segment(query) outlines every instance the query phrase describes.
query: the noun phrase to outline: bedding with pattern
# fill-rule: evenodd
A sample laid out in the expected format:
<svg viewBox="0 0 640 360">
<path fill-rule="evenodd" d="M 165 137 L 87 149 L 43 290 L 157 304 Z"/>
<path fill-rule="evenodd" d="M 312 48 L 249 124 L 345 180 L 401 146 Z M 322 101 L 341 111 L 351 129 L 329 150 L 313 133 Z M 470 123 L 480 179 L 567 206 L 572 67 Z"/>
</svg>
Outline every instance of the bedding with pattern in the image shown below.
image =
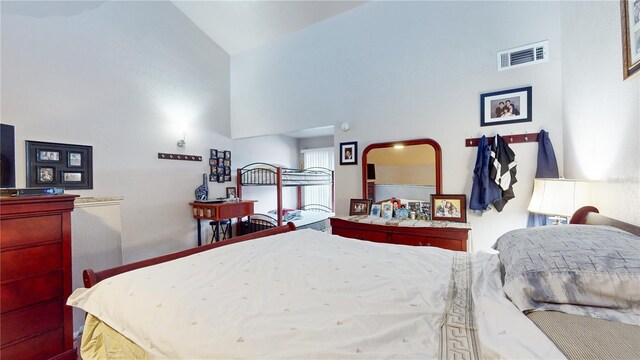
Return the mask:
<svg viewBox="0 0 640 360">
<path fill-rule="evenodd" d="M 552 342 L 507 299 L 501 289 L 500 264 L 496 254 L 471 254 L 430 247 L 417 247 L 377 243 L 344 238 L 312 230 L 300 230 L 228 245 L 168 262 L 131 271 L 106 279 L 89 289 L 76 289 L 67 304 L 83 309 L 93 316 L 87 318 L 85 332 L 95 335 L 83 340 L 83 359 L 100 358 L 107 351 L 95 328 L 101 324 L 119 335 L 109 334 L 109 340 L 121 335 L 140 348 L 145 357 L 180 359 L 240 358 L 361 359 L 394 358 L 408 359 L 457 358 L 461 359 L 496 358 L 564 358 Z M 104 352 L 90 352 L 90 347 Z"/>
<path fill-rule="evenodd" d="M 553 310 L 636 325 L 640 325 L 640 238 L 627 232 L 607 226 L 581 225 L 561 225 L 515 230 L 507 233 L 499 238 L 494 247 L 500 253 L 499 257 L 504 269 L 504 292 L 522 312 L 545 310 Z"/>
</svg>

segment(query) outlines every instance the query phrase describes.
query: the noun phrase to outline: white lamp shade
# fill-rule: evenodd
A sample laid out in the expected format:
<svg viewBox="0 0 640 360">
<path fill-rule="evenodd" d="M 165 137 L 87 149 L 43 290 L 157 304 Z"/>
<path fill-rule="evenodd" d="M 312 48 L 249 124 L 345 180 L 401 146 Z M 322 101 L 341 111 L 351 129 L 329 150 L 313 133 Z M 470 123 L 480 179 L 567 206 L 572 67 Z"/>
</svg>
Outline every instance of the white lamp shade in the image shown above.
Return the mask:
<svg viewBox="0 0 640 360">
<path fill-rule="evenodd" d="M 583 206 L 590 205 L 590 183 L 586 181 L 562 179 L 534 179 L 534 192 L 530 203 L 528 207 L 529 212 L 549 215 L 570 216 L 578 209 Z"/>
</svg>

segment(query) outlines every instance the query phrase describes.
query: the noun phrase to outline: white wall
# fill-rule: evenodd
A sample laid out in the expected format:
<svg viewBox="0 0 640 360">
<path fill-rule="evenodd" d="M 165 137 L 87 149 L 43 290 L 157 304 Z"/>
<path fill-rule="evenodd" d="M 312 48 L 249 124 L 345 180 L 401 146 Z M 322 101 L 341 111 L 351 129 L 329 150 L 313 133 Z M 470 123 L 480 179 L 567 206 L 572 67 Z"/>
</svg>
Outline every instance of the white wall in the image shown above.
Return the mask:
<svg viewBox="0 0 640 360">
<path fill-rule="evenodd" d="M 229 56 L 199 30 L 170 2 L 3 2 L 1 24 L 2 122 L 16 125 L 17 187 L 25 187 L 24 140 L 93 145 L 94 190 L 67 192 L 87 196 L 121 195 L 123 254 L 124 263 L 194 246 L 196 242 L 195 224 L 188 204 L 208 167 L 207 162 L 157 160 L 157 152 L 170 152 L 202 155 L 206 160 L 210 148 L 233 150 L 229 125 Z M 225 184 L 210 183 L 209 187 L 213 197 L 224 195 Z M 176 142 L 181 134 L 180 125 L 185 127 L 187 148 L 177 148 Z"/>
<path fill-rule="evenodd" d="M 609 1 L 563 2 L 563 15 L 562 33 L 564 45 L 562 75 L 563 79 L 564 145 L 565 177 L 597 180 L 593 187 L 593 201 L 601 213 L 640 225 L 640 76 L 623 81 L 622 70 L 622 51 L 620 29 L 620 6 L 618 2 Z"/>
<path fill-rule="evenodd" d="M 549 131 L 562 166 L 562 133 L 560 4 L 554 2 L 370 2 L 255 50 L 233 56 L 231 60 L 231 131 L 234 138 L 291 131 L 339 124 L 347 120 L 351 125 L 349 132 L 335 131 L 335 142 L 358 141 L 359 150 L 374 142 L 432 137 L 441 144 L 443 154 L 443 193 L 470 193 L 472 170 L 477 149 L 464 147 L 464 138 L 503 133 L 537 132 L 542 128 Z M 526 210 L 530 197 L 536 164 L 537 144 L 518 144 L 513 146 L 518 158 L 518 182 L 515 186 L 516 196 L 500 214 L 492 212 L 480 217 L 469 215 L 473 228 L 476 249 L 489 247 L 498 235 L 509 229 L 526 226 Z M 533 122 L 507 126 L 479 127 L 479 97 L 481 93 L 518 87 L 533 85 Z M 496 71 L 496 51 L 547 39 L 550 41 L 550 62 L 502 72 Z M 360 166 L 336 166 L 336 204 L 339 215 L 347 213 L 349 199 L 362 197 Z M 506 6 L 510 13 L 496 21 L 496 14 L 505 13 Z"/>
</svg>

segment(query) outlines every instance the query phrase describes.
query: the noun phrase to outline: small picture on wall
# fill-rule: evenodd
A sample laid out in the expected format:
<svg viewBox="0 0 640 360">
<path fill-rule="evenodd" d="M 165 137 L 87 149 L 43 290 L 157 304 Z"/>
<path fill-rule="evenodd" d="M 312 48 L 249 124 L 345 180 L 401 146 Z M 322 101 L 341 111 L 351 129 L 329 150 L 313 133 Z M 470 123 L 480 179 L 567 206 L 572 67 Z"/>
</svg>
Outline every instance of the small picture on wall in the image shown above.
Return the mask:
<svg viewBox="0 0 640 360">
<path fill-rule="evenodd" d="M 357 142 L 346 142 L 340 144 L 340 165 L 357 165 Z"/>
<path fill-rule="evenodd" d="M 65 183 L 78 183 L 83 181 L 82 178 L 82 173 L 80 172 L 62 172 L 62 182 Z"/>
<path fill-rule="evenodd" d="M 38 175 L 37 182 L 42 184 L 51 183 L 55 181 L 54 175 L 56 170 L 52 167 L 38 167 Z"/>
<path fill-rule="evenodd" d="M 224 151 L 218 151 L 217 154 L 217 158 L 220 159 L 224 159 Z M 219 160 L 220 163 L 223 160 Z"/>
<path fill-rule="evenodd" d="M 231 158 L 231 151 L 224 151 L 224 159 L 229 160 L 230 162 Z"/>
<path fill-rule="evenodd" d="M 216 158 L 210 158 L 209 160 L 209 164 L 214 167 L 217 167 L 218 163 L 218 159 Z"/>
<path fill-rule="evenodd" d="M 78 152 L 68 152 L 68 162 L 67 166 L 70 167 L 81 167 L 82 165 L 82 153 Z"/>
<path fill-rule="evenodd" d="M 218 151 L 215 149 L 210 149 L 210 158 L 213 159 L 218 157 Z"/>
<path fill-rule="evenodd" d="M 487 126 L 507 124 L 532 121 L 532 86 L 507 90 L 489 93 L 481 94 L 481 126 Z"/>
<path fill-rule="evenodd" d="M 439 220 L 457 222 L 466 222 L 466 195 L 462 194 L 460 195 L 431 195 L 432 220 Z"/>
<path fill-rule="evenodd" d="M 38 150 L 37 155 L 37 161 L 40 162 L 59 162 L 60 160 L 60 152 L 58 151 L 44 150 Z"/>
</svg>

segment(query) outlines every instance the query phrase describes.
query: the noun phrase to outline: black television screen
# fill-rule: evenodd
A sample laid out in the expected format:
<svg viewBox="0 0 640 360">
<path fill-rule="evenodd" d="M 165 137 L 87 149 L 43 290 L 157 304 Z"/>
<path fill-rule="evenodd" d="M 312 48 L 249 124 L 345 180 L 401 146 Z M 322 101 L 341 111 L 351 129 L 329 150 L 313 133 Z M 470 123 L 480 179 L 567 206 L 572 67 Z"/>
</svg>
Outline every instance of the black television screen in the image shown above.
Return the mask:
<svg viewBox="0 0 640 360">
<path fill-rule="evenodd" d="M 11 188 L 15 187 L 15 135 L 14 126 L 5 124 L 0 124 L 0 187 L 5 188 Z"/>
</svg>

